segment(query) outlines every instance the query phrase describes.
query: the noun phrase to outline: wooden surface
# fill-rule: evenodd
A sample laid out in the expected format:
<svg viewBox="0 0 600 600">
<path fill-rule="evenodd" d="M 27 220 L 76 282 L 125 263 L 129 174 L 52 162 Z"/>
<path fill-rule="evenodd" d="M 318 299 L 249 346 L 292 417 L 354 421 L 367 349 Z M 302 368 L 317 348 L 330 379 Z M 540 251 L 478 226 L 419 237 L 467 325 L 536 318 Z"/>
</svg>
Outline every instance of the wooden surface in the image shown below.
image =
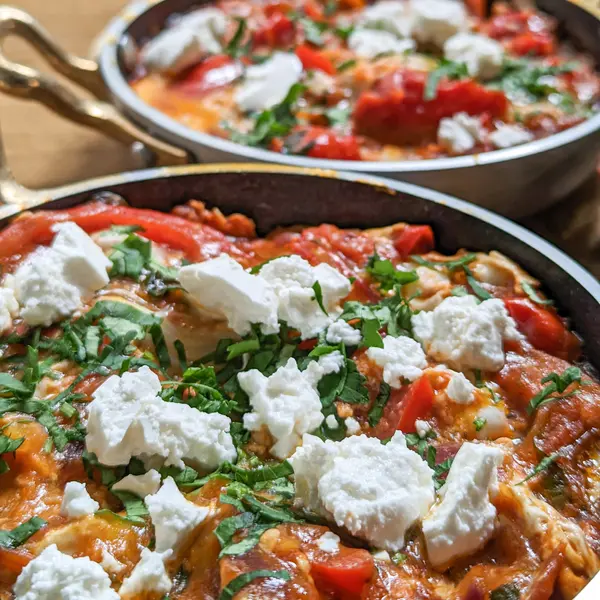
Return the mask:
<svg viewBox="0 0 600 600">
<path fill-rule="evenodd" d="M 37 105 L 0 96 L 0 120 L 6 143 L 9 162 L 18 180 L 29 187 L 45 187 L 138 167 L 127 149 L 97 133 L 65 121 Z M 544 214 L 528 220 L 527 225 L 555 242 L 593 271 L 596 276 L 600 276 L 600 241 L 600 197 L 597 182 L 591 182 L 588 186 L 560 205 Z M 111 17 L 126 4 L 125 0 L 12 0 L 18 7 L 34 15 L 67 50 L 86 56 L 92 42 Z M 7 45 L 10 56 L 21 62 L 45 68 L 43 61 L 22 43 L 11 40 Z M 600 9 L 600 0 L 576 0 L 580 3 Z"/>
</svg>

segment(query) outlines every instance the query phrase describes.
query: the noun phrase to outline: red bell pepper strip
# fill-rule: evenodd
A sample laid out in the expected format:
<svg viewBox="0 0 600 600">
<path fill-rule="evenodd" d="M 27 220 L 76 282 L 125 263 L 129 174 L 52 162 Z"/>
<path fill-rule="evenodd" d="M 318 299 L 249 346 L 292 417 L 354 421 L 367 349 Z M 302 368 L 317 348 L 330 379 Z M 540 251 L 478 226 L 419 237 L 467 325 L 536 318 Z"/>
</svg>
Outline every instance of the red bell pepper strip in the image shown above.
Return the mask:
<svg viewBox="0 0 600 600">
<path fill-rule="evenodd" d="M 294 24 L 292 20 L 280 12 L 274 12 L 268 19 L 264 26 L 260 27 L 253 35 L 253 42 L 254 46 L 285 47 L 292 45 L 295 39 L 296 32 Z"/>
<path fill-rule="evenodd" d="M 318 559 L 311 562 L 311 573 L 318 587 L 331 592 L 359 597 L 365 585 L 371 578 L 374 572 L 374 561 L 372 556 L 368 551 L 360 549 L 351 549 L 323 560 Z"/>
<path fill-rule="evenodd" d="M 426 417 L 430 412 L 432 408 L 434 399 L 434 390 L 427 376 L 422 376 L 410 385 L 403 400 L 403 410 L 397 428 L 405 433 L 415 432 L 415 420 Z"/>
<path fill-rule="evenodd" d="M 188 259 L 194 261 L 204 258 L 205 246 L 209 241 L 220 247 L 212 249 L 216 252 L 226 251 L 232 246 L 223 234 L 211 228 L 194 223 L 180 217 L 147 209 L 139 209 L 126 206 L 112 206 L 97 201 L 66 210 L 56 211 L 39 211 L 16 220 L 0 232 L 0 261 L 6 261 L 17 255 L 24 255 L 41 244 L 47 244 L 55 237 L 51 227 L 58 222 L 73 221 L 88 233 L 108 228 L 114 225 L 140 225 L 144 230 L 139 234 L 158 243 L 182 250 L 186 253 Z"/>
<path fill-rule="evenodd" d="M 321 52 L 312 48 L 307 45 L 299 45 L 295 51 L 296 54 L 302 63 L 305 70 L 313 69 L 322 71 L 330 75 L 335 75 L 336 70 L 331 61 Z"/>
<path fill-rule="evenodd" d="M 435 241 L 433 232 L 430 226 L 426 225 L 408 225 L 400 230 L 396 230 L 392 232 L 393 245 L 403 260 L 413 254 L 422 254 L 432 251 L 435 245 Z"/>
<path fill-rule="evenodd" d="M 558 357 L 567 359 L 578 352 L 579 343 L 577 339 L 565 326 L 558 316 L 549 310 L 536 305 L 526 298 L 515 297 L 505 299 L 504 303 L 510 315 L 516 322 L 519 329 L 534 347 Z"/>
</svg>

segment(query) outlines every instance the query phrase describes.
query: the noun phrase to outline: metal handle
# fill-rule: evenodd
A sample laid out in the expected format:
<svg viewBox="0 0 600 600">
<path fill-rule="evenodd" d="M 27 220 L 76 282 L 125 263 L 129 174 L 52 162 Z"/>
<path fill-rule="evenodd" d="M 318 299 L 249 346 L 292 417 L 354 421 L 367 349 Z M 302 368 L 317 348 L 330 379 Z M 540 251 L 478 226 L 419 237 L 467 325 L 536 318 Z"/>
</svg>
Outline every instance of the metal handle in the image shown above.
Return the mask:
<svg viewBox="0 0 600 600">
<path fill-rule="evenodd" d="M 39 102 L 67 119 L 93 128 L 123 143 L 141 145 L 151 154 L 153 164 L 163 165 L 186 164 L 189 158 L 186 151 L 156 139 L 129 121 L 111 104 L 103 100 L 108 94 L 96 62 L 66 53 L 51 39 L 49 35 L 30 15 L 19 9 L 8 6 L 0 6 L 0 91 L 9 95 Z M 80 98 L 55 78 L 30 67 L 10 61 L 3 52 L 3 44 L 10 35 L 21 37 L 37 49 L 57 71 L 93 94 L 96 98 Z"/>
</svg>

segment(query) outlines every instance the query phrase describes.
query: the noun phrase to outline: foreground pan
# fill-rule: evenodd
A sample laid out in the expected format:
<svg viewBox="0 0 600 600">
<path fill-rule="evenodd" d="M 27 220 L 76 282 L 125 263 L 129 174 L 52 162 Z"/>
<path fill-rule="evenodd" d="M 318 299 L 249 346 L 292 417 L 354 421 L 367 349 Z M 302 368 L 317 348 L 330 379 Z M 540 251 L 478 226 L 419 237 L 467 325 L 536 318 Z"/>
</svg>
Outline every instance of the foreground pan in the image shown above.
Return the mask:
<svg viewBox="0 0 600 600">
<path fill-rule="evenodd" d="M 125 143 L 141 142 L 145 155 L 161 164 L 183 164 L 187 162 L 275 162 L 297 167 L 337 169 L 393 178 L 428 187 L 457 196 L 514 218 L 532 214 L 566 196 L 594 173 L 600 148 L 600 114 L 562 133 L 518 147 L 476 155 L 419 161 L 369 162 L 326 160 L 284 155 L 238 144 L 189 129 L 141 101 L 127 83 L 124 55 L 132 42 L 139 43 L 160 29 L 169 15 L 202 4 L 204 0 L 164 0 L 159 2 L 136 0 L 125 8 L 108 26 L 96 48 L 97 61 L 79 58 L 62 51 L 32 17 L 17 8 L 0 5 L 0 91 L 16 96 L 41 102 L 69 119 L 94 127 Z M 538 7 L 556 17 L 566 38 L 591 54 L 600 64 L 600 21 L 570 0 L 537 0 Z M 1 52 L 2 41 L 11 34 L 23 37 L 39 49 L 56 70 L 92 93 L 98 100 L 80 99 L 54 78 L 8 60 Z"/>
<path fill-rule="evenodd" d="M 600 366 L 600 283 L 577 263 L 555 247 L 522 227 L 481 208 L 443 194 L 406 183 L 339 172 L 266 165 L 235 164 L 162 168 L 121 174 L 47 190 L 33 191 L 20 186 L 13 178 L 8 168 L 0 139 L 0 228 L 23 211 L 29 209 L 68 208 L 84 202 L 101 193 L 111 192 L 123 196 L 132 206 L 166 211 L 190 199 L 202 199 L 210 207 L 217 207 L 225 213 L 242 212 L 256 220 L 259 233 L 263 234 L 276 227 L 301 223 L 309 225 L 329 222 L 344 227 L 378 227 L 402 221 L 432 224 L 440 251 L 451 253 L 462 247 L 483 251 L 495 249 L 507 255 L 544 283 L 547 293 L 557 300 L 559 311 L 571 317 L 575 330 L 585 334 L 585 352 L 592 365 Z M 600 574 L 578 596 L 576 600 L 597 600 L 600 596 Z"/>
</svg>

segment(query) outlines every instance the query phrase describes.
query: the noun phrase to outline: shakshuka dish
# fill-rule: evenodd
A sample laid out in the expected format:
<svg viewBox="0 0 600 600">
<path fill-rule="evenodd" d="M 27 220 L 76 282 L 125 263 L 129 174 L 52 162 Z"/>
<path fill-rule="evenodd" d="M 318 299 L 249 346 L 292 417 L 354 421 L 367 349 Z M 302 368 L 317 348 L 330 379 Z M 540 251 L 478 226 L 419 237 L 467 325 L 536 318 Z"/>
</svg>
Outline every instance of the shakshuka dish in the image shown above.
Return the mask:
<svg viewBox="0 0 600 600">
<path fill-rule="evenodd" d="M 141 46 L 131 80 L 132 89 L 148 104 L 193 129 L 253 147 L 323 159 L 377 161 L 429 159 L 477 153 L 516 146 L 560 132 L 589 118 L 600 106 L 600 79 L 588 58 L 559 43 L 553 18 L 533 10 L 518 10 L 496 1 L 492 17 L 479 16 L 487 2 L 476 0 L 382 0 L 369 4 L 362 0 L 277 0 L 269 1 L 224 0 L 199 6 L 185 14 L 173 15 L 165 29 Z"/>
<path fill-rule="evenodd" d="M 600 382 L 581 354 L 581 343 L 534 278 L 502 253 L 461 250 L 450 256 L 435 251 L 434 231 L 427 225 L 400 224 L 376 230 L 342 230 L 332 225 L 278 230 L 260 239 L 251 220 L 240 214 L 226 216 L 194 200 L 169 214 L 96 201 L 71 209 L 23 214 L 0 233 L 1 290 L 0 453 L 0 599 L 5 600 L 300 600 L 572 600 L 600 569 Z"/>
</svg>

